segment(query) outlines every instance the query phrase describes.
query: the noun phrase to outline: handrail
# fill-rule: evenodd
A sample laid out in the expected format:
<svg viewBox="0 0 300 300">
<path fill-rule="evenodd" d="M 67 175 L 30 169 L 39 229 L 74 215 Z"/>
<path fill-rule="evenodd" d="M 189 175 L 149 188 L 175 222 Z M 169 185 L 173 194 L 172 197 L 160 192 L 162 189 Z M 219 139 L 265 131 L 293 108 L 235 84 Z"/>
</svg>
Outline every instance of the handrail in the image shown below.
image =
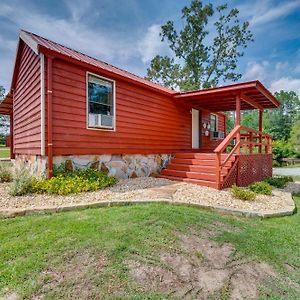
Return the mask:
<svg viewBox="0 0 300 300">
<path fill-rule="evenodd" d="M 247 127 L 241 126 L 241 130 L 242 130 L 250 132 L 259 134 L 267 137 L 272 138 L 272 137 L 271 135 L 255 129 Z"/>
<path fill-rule="evenodd" d="M 240 131 L 241 127 L 240 125 L 239 125 L 235 127 L 226 137 L 216 148 L 214 151 L 215 153 L 222 152 L 224 151 L 238 132 Z"/>
<path fill-rule="evenodd" d="M 243 146 L 243 154 L 247 153 L 248 150 L 251 155 L 253 152 L 253 148 L 258 146 L 258 152 L 262 154 L 263 148 L 265 153 L 272 153 L 272 136 L 268 134 L 255 129 L 242 126 L 238 125 L 232 130 L 220 144 L 216 147 L 214 151 L 216 155 L 216 167 L 217 183 L 219 190 L 222 184 L 221 179 L 222 170 L 226 165 L 230 159 L 235 153 L 239 155 L 241 153 L 241 149 Z M 222 154 L 235 139 L 235 145 L 228 154 L 226 158 L 222 162 Z M 240 133 L 245 130 L 248 133 Z"/>
</svg>

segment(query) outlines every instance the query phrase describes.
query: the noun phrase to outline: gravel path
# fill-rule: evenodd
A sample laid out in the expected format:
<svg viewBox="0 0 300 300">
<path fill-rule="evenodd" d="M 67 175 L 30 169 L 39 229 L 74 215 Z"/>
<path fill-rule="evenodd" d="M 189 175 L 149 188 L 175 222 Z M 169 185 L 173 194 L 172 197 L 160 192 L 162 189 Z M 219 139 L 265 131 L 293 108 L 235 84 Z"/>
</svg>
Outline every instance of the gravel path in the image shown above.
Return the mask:
<svg viewBox="0 0 300 300">
<path fill-rule="evenodd" d="M 214 189 L 186 183 L 180 183 L 164 179 L 152 178 L 140 178 L 124 180 L 119 181 L 115 186 L 99 191 L 67 196 L 41 195 L 32 195 L 16 197 L 10 196 L 7 192 L 9 184 L 0 184 L 0 209 L 16 209 L 46 207 L 57 207 L 66 205 L 83 204 L 105 201 L 155 200 L 168 199 L 175 202 L 186 203 L 196 203 L 201 205 L 220 206 L 239 209 L 249 209 L 255 211 L 274 210 L 284 208 L 286 204 L 283 200 L 285 192 L 300 192 L 300 183 L 290 183 L 285 190 L 274 190 L 272 196 L 257 196 L 256 201 L 242 201 L 232 197 L 230 191 L 226 190 L 218 191 Z"/>
<path fill-rule="evenodd" d="M 300 176 L 300 168 L 297 167 L 293 168 L 283 167 L 285 168 L 273 168 L 273 173 L 278 175 L 293 176 Z"/>
</svg>

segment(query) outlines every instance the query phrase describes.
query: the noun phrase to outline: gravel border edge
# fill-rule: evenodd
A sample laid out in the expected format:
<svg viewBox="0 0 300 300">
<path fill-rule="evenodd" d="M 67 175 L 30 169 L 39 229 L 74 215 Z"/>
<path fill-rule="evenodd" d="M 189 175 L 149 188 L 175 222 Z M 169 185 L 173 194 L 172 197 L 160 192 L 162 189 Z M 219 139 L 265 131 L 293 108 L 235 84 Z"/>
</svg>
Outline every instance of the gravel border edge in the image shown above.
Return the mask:
<svg viewBox="0 0 300 300">
<path fill-rule="evenodd" d="M 280 217 L 293 215 L 296 211 L 296 207 L 291 193 L 285 193 L 285 199 L 282 200 L 287 204 L 284 209 L 272 210 L 261 211 L 261 212 L 251 210 L 243 209 L 238 209 L 219 206 L 204 205 L 194 202 L 182 202 L 171 200 L 166 198 L 146 199 L 126 201 L 106 201 L 87 203 L 81 203 L 73 205 L 60 206 L 56 207 L 34 207 L 23 209 L 6 209 L 0 210 L 0 218 L 11 218 L 28 215 L 35 214 L 47 214 L 70 211 L 76 210 L 80 210 L 92 208 L 108 207 L 115 206 L 123 206 L 140 204 L 159 203 L 163 203 L 175 205 L 185 205 L 200 208 L 206 209 L 224 214 L 231 215 L 255 218 L 263 218 Z"/>
</svg>

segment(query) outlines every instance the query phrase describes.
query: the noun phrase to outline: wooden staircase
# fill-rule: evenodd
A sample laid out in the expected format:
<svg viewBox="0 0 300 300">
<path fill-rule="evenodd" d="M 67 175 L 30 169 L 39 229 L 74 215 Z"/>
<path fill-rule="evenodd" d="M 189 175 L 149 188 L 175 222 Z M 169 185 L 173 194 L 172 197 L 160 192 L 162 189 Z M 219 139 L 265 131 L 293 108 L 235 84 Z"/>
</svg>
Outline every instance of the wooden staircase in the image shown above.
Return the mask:
<svg viewBox="0 0 300 300">
<path fill-rule="evenodd" d="M 218 188 L 217 177 L 217 168 L 216 153 L 177 153 L 167 166 L 163 169 L 158 177 L 167 179 L 187 182 L 201 185 L 214 188 Z M 223 182 L 229 171 L 235 161 L 235 156 L 233 155 L 227 161 L 222 169 L 220 176 L 221 182 Z M 229 156 L 226 154 L 222 154 L 221 158 L 223 162 Z"/>
</svg>

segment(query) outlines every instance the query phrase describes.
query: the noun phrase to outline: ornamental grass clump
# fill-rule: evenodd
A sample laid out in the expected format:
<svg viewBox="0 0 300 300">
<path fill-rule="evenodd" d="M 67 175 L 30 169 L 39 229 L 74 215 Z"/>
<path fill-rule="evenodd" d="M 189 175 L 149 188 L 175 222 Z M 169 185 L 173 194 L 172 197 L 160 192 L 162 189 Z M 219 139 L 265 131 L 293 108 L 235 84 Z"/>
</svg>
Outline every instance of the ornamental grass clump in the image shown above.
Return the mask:
<svg viewBox="0 0 300 300">
<path fill-rule="evenodd" d="M 231 192 L 233 196 L 233 197 L 244 201 L 254 201 L 256 197 L 256 193 L 253 192 L 249 190 L 239 187 L 235 185 L 231 187 Z"/>
<path fill-rule="evenodd" d="M 0 182 L 11 182 L 13 179 L 12 169 L 10 165 L 2 163 L 0 163 Z"/>
<path fill-rule="evenodd" d="M 13 196 L 21 196 L 32 192 L 32 185 L 33 179 L 28 170 L 27 170 L 24 166 L 19 168 L 15 169 L 13 181 L 9 189 L 9 194 Z"/>
<path fill-rule="evenodd" d="M 45 193 L 62 195 L 66 195 L 70 194 L 83 192 L 94 191 L 108 187 L 114 185 L 116 182 L 116 177 L 108 176 L 94 169 L 86 169 L 84 170 L 76 170 L 69 173 L 59 174 L 55 177 L 50 178 L 52 179 L 35 180 L 35 178 L 32 182 L 32 191 L 36 193 Z"/>
<path fill-rule="evenodd" d="M 272 193 L 272 186 L 266 182 L 262 182 L 264 181 L 260 182 L 256 182 L 251 184 L 250 186 L 250 190 L 255 193 L 258 194 L 267 195 L 271 195 Z"/>
</svg>

